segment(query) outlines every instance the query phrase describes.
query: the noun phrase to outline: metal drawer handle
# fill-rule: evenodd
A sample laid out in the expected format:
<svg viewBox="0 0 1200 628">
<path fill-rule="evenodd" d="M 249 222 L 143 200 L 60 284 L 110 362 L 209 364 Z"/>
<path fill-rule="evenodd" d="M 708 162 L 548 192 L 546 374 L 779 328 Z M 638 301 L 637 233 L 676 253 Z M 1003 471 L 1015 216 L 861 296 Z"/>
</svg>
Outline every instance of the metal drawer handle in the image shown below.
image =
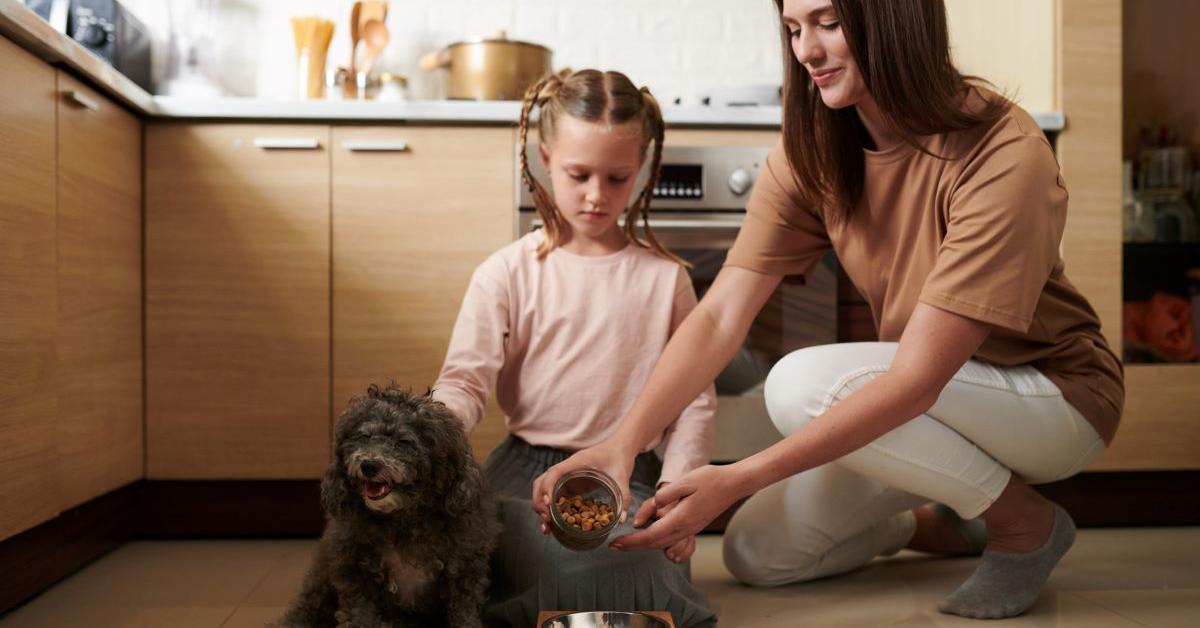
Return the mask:
<svg viewBox="0 0 1200 628">
<path fill-rule="evenodd" d="M 707 230 L 739 229 L 742 225 L 741 219 L 715 220 L 664 219 L 650 218 L 650 228 L 659 229 L 667 229 L 671 228 L 684 229 Z M 540 228 L 545 225 L 539 217 L 531 221 L 530 226 Z M 618 224 L 624 226 L 624 217 L 618 218 Z"/>
<path fill-rule="evenodd" d="M 409 150 L 408 142 L 399 141 L 358 140 L 360 141 L 347 141 L 343 143 L 343 147 L 348 150 L 358 152 L 405 152 Z"/>
<path fill-rule="evenodd" d="M 76 90 L 69 90 L 64 92 L 67 98 L 76 104 L 91 111 L 100 111 L 100 106 L 98 102 L 81 92 Z"/>
<path fill-rule="evenodd" d="M 314 138 L 255 138 L 253 142 L 255 147 L 263 149 L 316 149 L 320 147 L 320 143 L 318 139 Z"/>
</svg>

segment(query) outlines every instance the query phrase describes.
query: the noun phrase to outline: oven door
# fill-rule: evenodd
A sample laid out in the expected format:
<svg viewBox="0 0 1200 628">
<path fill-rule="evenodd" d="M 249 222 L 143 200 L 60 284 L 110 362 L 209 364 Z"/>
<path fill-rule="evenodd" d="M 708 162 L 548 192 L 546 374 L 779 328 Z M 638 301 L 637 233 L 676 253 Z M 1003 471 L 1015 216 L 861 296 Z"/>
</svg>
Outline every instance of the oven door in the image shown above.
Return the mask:
<svg viewBox="0 0 1200 628">
<path fill-rule="evenodd" d="M 749 456 L 783 439 L 767 415 L 763 393 L 766 376 L 777 361 L 788 353 L 805 347 L 835 343 L 837 336 L 837 258 L 829 252 L 807 277 L 785 277 L 756 317 L 742 346 L 715 381 L 718 403 L 715 424 L 715 446 L 712 462 L 733 462 Z M 715 279 L 740 228 L 743 214 L 734 212 L 663 214 L 650 220 L 658 240 L 673 253 L 693 264 L 689 272 L 698 298 L 702 298 Z M 534 212 L 523 209 L 519 214 L 518 233 L 523 234 L 542 225 Z"/>
</svg>

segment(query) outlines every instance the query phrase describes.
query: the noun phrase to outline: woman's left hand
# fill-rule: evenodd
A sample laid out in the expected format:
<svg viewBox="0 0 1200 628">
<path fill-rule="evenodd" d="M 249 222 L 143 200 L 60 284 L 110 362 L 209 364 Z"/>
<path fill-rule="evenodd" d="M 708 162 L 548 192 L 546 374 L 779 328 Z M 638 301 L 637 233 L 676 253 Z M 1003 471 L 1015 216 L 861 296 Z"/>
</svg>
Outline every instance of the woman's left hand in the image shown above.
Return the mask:
<svg viewBox="0 0 1200 628">
<path fill-rule="evenodd" d="M 616 539 L 609 546 L 619 550 L 634 550 L 667 548 L 698 533 L 710 522 L 723 512 L 741 496 L 735 489 L 730 467 L 720 467 L 708 465 L 691 471 L 678 480 L 663 487 L 653 497 L 642 504 L 635 516 L 634 527 L 641 527 L 652 521 L 648 528 Z"/>
</svg>

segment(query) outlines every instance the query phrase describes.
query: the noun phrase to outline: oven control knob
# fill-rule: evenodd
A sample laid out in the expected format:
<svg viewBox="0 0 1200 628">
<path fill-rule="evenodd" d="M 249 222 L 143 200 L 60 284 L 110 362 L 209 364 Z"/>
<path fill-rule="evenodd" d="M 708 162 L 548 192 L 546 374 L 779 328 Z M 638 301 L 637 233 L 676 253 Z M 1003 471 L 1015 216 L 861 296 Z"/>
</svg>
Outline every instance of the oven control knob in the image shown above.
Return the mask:
<svg viewBox="0 0 1200 628">
<path fill-rule="evenodd" d="M 745 168 L 738 168 L 731 173 L 728 179 L 728 185 L 731 192 L 736 196 L 741 196 L 750 188 L 753 182 L 750 174 Z"/>
</svg>

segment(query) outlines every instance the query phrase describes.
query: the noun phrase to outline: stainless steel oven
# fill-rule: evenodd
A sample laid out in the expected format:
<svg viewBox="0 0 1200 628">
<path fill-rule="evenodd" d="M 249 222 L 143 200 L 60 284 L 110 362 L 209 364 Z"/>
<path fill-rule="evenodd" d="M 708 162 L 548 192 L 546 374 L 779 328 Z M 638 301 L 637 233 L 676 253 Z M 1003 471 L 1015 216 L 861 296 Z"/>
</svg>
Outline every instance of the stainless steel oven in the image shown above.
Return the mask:
<svg viewBox="0 0 1200 628">
<path fill-rule="evenodd" d="M 792 351 L 809 346 L 834 343 L 837 337 L 836 260 L 830 253 L 804 281 L 797 277 L 786 277 L 755 320 L 743 346 L 715 381 L 718 398 L 714 462 L 729 462 L 742 459 L 782 439 L 768 418 L 762 393 L 766 375 L 777 360 Z M 702 298 L 719 271 L 741 225 L 751 187 L 770 147 L 665 146 L 660 181 L 655 189 L 650 221 L 656 235 L 667 248 L 693 265 L 690 273 L 698 296 Z M 517 237 L 542 226 L 517 172 L 519 195 L 515 233 Z M 532 171 L 546 186 L 550 183 L 536 155 L 536 146 L 530 145 L 528 157 Z"/>
</svg>

